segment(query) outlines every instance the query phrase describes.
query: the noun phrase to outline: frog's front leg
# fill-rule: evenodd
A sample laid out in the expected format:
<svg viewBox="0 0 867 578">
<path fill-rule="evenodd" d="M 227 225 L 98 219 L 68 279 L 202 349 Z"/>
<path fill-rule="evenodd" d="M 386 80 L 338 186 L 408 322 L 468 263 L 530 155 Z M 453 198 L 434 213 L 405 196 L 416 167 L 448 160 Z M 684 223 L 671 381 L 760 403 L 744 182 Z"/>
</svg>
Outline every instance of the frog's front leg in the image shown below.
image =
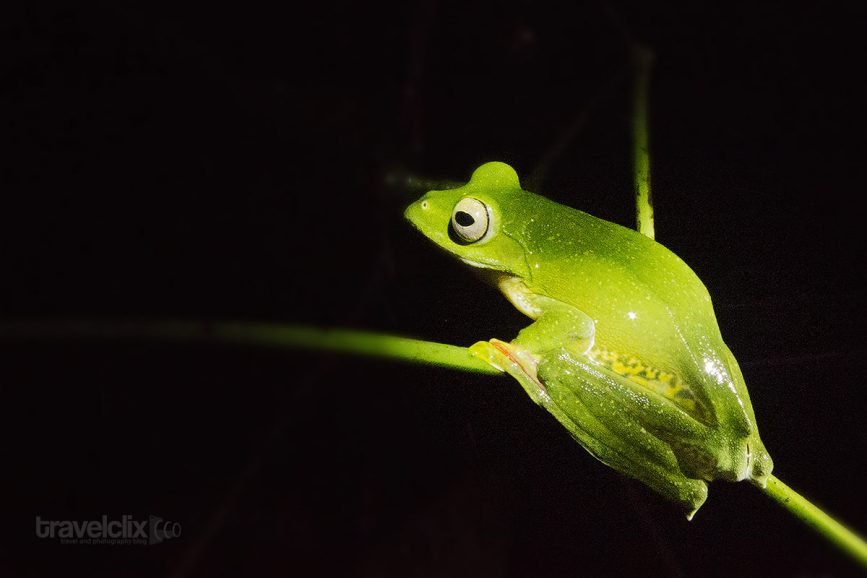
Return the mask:
<svg viewBox="0 0 867 578">
<path fill-rule="evenodd" d="M 542 356 L 549 352 L 564 349 L 576 355 L 583 355 L 592 347 L 595 334 L 595 325 L 592 319 L 581 311 L 571 306 L 546 297 L 532 296 L 532 303 L 523 300 L 521 309 L 526 313 L 531 314 L 541 312 L 534 322 L 519 332 L 518 336 L 509 344 L 495 338 L 485 342 L 479 342 L 470 347 L 470 353 L 514 377 L 537 404 L 547 407 L 551 400 L 544 385 L 537 377 L 538 364 Z"/>
</svg>

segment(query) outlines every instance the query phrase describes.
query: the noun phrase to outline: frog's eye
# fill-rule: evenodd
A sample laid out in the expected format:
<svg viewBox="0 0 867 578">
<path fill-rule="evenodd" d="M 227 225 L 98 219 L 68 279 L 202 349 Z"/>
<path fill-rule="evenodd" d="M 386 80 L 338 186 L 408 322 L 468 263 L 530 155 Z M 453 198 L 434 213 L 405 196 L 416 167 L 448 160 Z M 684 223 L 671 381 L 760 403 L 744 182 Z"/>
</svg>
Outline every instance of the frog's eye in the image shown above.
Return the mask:
<svg viewBox="0 0 867 578">
<path fill-rule="evenodd" d="M 468 243 L 474 243 L 484 238 L 490 227 L 490 214 L 488 206 L 475 198 L 465 197 L 456 203 L 452 213 L 451 226 L 456 236 L 462 241 Z"/>
</svg>

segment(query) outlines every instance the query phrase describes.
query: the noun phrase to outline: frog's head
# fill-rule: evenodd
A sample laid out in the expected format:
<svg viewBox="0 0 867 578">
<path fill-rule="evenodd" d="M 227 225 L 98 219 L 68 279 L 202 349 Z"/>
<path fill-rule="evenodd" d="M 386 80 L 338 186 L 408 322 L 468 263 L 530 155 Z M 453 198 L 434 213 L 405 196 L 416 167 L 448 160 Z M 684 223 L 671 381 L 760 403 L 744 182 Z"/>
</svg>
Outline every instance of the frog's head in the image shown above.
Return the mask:
<svg viewBox="0 0 867 578">
<path fill-rule="evenodd" d="M 529 274 L 524 248 L 519 240 L 509 232 L 510 216 L 521 215 L 522 198 L 530 194 L 522 191 L 517 174 L 509 165 L 499 162 L 489 162 L 476 169 L 466 185 L 453 189 L 430 191 L 406 209 L 405 216 L 418 230 L 437 245 L 472 267 L 506 273 L 524 278 Z"/>
</svg>

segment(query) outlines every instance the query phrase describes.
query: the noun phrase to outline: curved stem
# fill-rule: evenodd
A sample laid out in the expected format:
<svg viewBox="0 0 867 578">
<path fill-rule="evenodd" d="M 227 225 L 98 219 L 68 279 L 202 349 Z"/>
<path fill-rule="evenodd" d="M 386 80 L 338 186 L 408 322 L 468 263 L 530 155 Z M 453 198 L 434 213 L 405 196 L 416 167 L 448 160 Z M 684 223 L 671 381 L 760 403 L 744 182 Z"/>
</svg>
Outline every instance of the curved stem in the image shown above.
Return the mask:
<svg viewBox="0 0 867 578">
<path fill-rule="evenodd" d="M 469 354 L 467 348 L 371 332 L 336 329 L 323 329 L 305 326 L 261 323 L 126 319 L 105 320 L 67 319 L 63 320 L 29 320 L 0 322 L 0 341 L 46 340 L 83 338 L 98 339 L 154 340 L 187 343 L 209 343 L 338 352 L 440 366 L 465 371 L 502 376 L 500 371 Z M 763 492 L 867 568 L 867 542 L 772 475 Z"/>
<path fill-rule="evenodd" d="M 759 488 L 787 510 L 823 536 L 853 558 L 867 569 L 867 543 L 855 533 L 838 522 L 816 506 L 771 474 L 765 488 Z"/>
</svg>

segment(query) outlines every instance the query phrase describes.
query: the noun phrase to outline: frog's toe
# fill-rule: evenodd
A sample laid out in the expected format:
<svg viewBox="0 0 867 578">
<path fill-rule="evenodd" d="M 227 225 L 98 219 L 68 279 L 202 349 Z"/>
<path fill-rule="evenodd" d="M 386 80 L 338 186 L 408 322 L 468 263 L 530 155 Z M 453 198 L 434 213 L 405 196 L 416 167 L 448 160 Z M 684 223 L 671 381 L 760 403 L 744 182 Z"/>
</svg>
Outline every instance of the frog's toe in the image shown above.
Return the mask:
<svg viewBox="0 0 867 578">
<path fill-rule="evenodd" d="M 468 348 L 471 355 L 484 361 L 501 371 L 506 371 L 512 361 L 498 348 L 491 343 L 499 340 L 492 339 L 491 342 L 485 341 L 479 341 Z"/>
<path fill-rule="evenodd" d="M 507 373 L 516 379 L 535 402 L 540 404 L 549 400 L 542 382 L 538 379 L 537 374 L 539 362 L 538 358 L 526 349 L 513 343 L 509 343 L 496 339 L 492 339 L 487 342 L 477 342 L 468 349 L 473 356 L 481 359 L 496 368 Z"/>
<path fill-rule="evenodd" d="M 682 502 L 687 510 L 686 518 L 691 521 L 696 513 L 707 499 L 708 491 L 708 487 L 707 483 L 701 480 L 687 479 L 681 485 L 680 501 Z"/>
</svg>

